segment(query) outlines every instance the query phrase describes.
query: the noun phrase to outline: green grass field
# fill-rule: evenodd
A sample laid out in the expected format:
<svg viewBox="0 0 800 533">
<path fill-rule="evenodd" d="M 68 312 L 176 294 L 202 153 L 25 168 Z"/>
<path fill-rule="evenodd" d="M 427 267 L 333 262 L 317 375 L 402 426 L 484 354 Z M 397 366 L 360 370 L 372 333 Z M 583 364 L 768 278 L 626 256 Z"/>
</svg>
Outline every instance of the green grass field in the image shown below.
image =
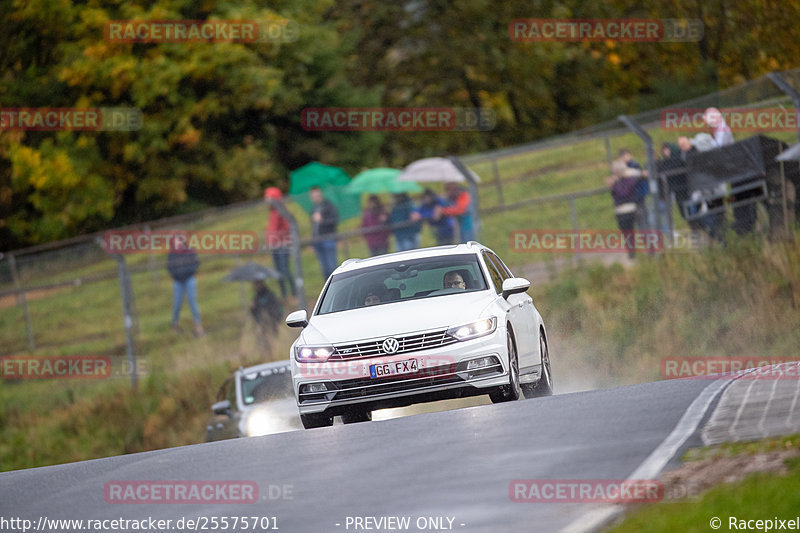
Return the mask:
<svg viewBox="0 0 800 533">
<path fill-rule="evenodd" d="M 713 530 L 728 531 L 748 528 L 741 526 L 741 520 L 774 520 L 772 527 L 762 524 L 759 531 L 780 530 L 778 520 L 795 520 L 794 530 L 800 526 L 797 522 L 797 510 L 800 503 L 800 460 L 795 457 L 786 460 L 788 471 L 786 475 L 770 473 L 755 473 L 740 481 L 721 484 L 698 497 L 682 501 L 663 502 L 646 506 L 631 513 L 621 524 L 610 529 L 611 533 L 621 533 L 647 531 L 652 532 L 705 532 Z M 798 436 L 787 437 L 746 444 L 726 445 L 710 450 L 701 450 L 702 455 L 749 455 L 774 450 L 798 450 Z M 721 521 L 712 523 L 715 518 Z"/>
</svg>

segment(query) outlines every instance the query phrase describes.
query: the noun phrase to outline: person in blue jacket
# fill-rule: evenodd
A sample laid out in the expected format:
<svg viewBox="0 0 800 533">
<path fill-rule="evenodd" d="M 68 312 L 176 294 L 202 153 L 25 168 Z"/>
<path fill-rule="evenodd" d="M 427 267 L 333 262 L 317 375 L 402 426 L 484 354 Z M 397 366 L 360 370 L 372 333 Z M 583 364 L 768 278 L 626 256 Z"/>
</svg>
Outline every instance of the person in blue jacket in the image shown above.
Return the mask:
<svg viewBox="0 0 800 533">
<path fill-rule="evenodd" d="M 448 204 L 430 189 L 426 189 L 423 193 L 420 206 L 415 211 L 414 220 L 422 220 L 428 223 L 434 231 L 437 245 L 446 245 L 453 244 L 455 233 L 455 225 L 452 217 L 441 214 L 442 208 Z"/>
</svg>

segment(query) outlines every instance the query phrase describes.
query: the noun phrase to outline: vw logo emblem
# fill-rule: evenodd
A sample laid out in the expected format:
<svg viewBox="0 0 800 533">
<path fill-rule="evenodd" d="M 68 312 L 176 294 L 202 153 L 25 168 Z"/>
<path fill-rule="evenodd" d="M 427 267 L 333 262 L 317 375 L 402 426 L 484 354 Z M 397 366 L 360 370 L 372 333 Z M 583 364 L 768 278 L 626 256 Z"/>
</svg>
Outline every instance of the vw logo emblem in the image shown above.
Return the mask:
<svg viewBox="0 0 800 533">
<path fill-rule="evenodd" d="M 399 343 L 397 339 L 389 337 L 385 339 L 382 344 L 382 349 L 385 353 L 390 354 L 396 353 L 399 348 Z"/>
</svg>

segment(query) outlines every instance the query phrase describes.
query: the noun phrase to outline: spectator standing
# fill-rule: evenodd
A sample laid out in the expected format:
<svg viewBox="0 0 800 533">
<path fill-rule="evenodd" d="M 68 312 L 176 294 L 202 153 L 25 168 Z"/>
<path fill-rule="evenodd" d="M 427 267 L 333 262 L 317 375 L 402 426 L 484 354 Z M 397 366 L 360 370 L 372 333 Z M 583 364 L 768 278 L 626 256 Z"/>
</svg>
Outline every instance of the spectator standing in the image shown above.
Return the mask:
<svg viewBox="0 0 800 533">
<path fill-rule="evenodd" d="M 647 208 L 646 201 L 647 194 L 649 193 L 649 185 L 647 180 L 638 180 L 635 198 L 635 202 L 637 207 L 635 214 L 635 227 L 639 229 L 647 229 L 653 226 L 652 221 L 652 216 Z M 628 149 L 624 148 L 618 151 L 619 160 L 623 161 L 628 168 L 642 171 L 641 165 L 633 159 L 631 152 Z"/>
<path fill-rule="evenodd" d="M 363 214 L 361 227 L 365 230 L 370 229 L 373 230 L 363 234 L 365 240 L 370 251 L 371 256 L 382 255 L 388 253 L 390 231 L 386 226 L 388 215 L 380 199 L 377 195 L 369 195 L 367 202 L 367 207 Z"/>
<path fill-rule="evenodd" d="M 263 280 L 256 280 L 253 282 L 254 294 L 253 302 L 250 308 L 251 313 L 254 319 L 261 329 L 264 334 L 268 328 L 274 334 L 276 334 L 283 315 L 283 309 L 281 303 L 275 295 L 267 286 Z"/>
<path fill-rule="evenodd" d="M 313 187 L 310 191 L 310 195 L 313 205 L 311 216 L 312 228 L 312 236 L 314 240 L 314 249 L 319 261 L 324 279 L 328 278 L 338 265 L 337 254 L 337 242 L 332 236 L 336 234 L 338 223 L 338 210 L 331 202 L 323 197 L 320 187 Z"/>
<path fill-rule="evenodd" d="M 416 209 L 412 219 L 426 221 L 434 231 L 437 245 L 446 245 L 453 244 L 455 226 L 452 217 L 442 215 L 441 210 L 445 205 L 444 201 L 430 189 L 424 189 L 420 206 Z"/>
<path fill-rule="evenodd" d="M 291 231 L 289 221 L 281 215 L 275 207 L 270 206 L 270 210 L 266 234 L 267 245 L 271 250 L 274 266 L 281 275 L 279 282 L 282 298 L 287 298 L 287 287 L 289 293 L 294 296 L 296 291 L 289 264 L 291 241 Z M 265 190 L 265 199 L 269 199 L 283 203 L 282 192 L 276 187 L 270 187 Z"/>
<path fill-rule="evenodd" d="M 204 334 L 201 322 L 201 318 L 197 301 L 197 283 L 195 275 L 199 267 L 199 263 L 196 252 L 187 247 L 184 239 L 180 235 L 173 237 L 171 248 L 167 258 L 167 269 L 173 280 L 173 297 L 172 330 L 179 333 L 179 316 L 185 294 L 190 308 L 194 322 L 194 334 L 199 337 Z"/>
<path fill-rule="evenodd" d="M 412 220 L 412 214 L 414 211 L 414 207 L 410 198 L 407 193 L 401 193 L 393 195 L 393 206 L 389 219 L 392 225 L 409 222 Z M 395 243 L 396 252 L 414 249 L 419 247 L 419 243 L 420 223 L 394 229 Z"/>
<path fill-rule="evenodd" d="M 716 107 L 710 107 L 705 110 L 703 117 L 704 121 L 712 130 L 714 144 L 717 148 L 731 144 L 735 142 L 730 128 L 727 124 L 721 112 Z"/>
<path fill-rule="evenodd" d="M 624 235 L 633 231 L 637 207 L 636 202 L 637 188 L 644 173 L 640 170 L 629 167 L 622 157 L 612 162 L 612 175 L 606 179 L 606 184 L 609 188 L 614 204 L 615 214 L 619 229 Z M 635 251 L 632 243 L 633 239 L 625 239 L 628 255 L 632 260 L 635 256 Z"/>
<path fill-rule="evenodd" d="M 471 196 L 465 188 L 454 182 L 448 182 L 445 186 L 445 193 L 451 205 L 443 207 L 441 211 L 443 215 L 455 217 L 458 222 L 459 232 L 459 242 L 464 243 L 474 240 L 473 209 Z"/>
</svg>

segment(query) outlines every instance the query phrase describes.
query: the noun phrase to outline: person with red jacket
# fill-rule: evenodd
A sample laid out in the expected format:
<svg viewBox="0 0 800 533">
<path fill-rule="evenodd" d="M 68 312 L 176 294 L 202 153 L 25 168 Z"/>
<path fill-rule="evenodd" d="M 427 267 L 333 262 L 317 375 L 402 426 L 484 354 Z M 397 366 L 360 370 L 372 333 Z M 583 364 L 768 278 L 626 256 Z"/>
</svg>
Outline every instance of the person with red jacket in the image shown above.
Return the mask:
<svg viewBox="0 0 800 533">
<path fill-rule="evenodd" d="M 459 242 L 464 243 L 475 239 L 474 230 L 472 198 L 468 191 L 462 187 L 458 183 L 448 182 L 445 186 L 446 195 L 450 205 L 441 208 L 441 215 L 454 217 L 458 221 L 459 231 Z"/>
<path fill-rule="evenodd" d="M 291 238 L 290 224 L 275 207 L 270 207 L 268 223 L 266 230 L 266 244 L 272 251 L 273 260 L 276 270 L 281 273 L 280 284 L 282 296 L 285 300 L 287 294 L 287 285 L 292 295 L 296 295 L 296 289 L 289 265 Z M 265 190 L 264 198 L 283 203 L 282 193 L 277 187 L 270 187 Z"/>
</svg>

